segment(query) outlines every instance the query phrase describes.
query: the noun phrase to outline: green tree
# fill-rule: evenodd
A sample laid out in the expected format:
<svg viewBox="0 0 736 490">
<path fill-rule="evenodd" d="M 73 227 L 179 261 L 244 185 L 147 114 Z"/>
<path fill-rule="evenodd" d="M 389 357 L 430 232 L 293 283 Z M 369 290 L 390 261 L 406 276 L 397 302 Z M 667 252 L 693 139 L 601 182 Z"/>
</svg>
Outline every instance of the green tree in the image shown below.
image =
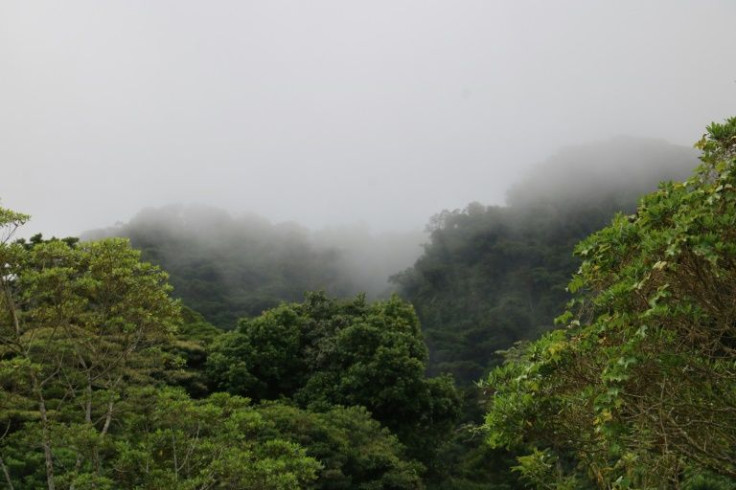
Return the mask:
<svg viewBox="0 0 736 490">
<path fill-rule="evenodd" d="M 459 401 L 451 380 L 446 377 L 426 378 L 424 372 L 427 356 L 416 316 L 411 305 L 395 297 L 385 302 L 366 303 L 362 295 L 351 301 L 336 301 L 321 293 L 311 293 L 302 304 L 284 304 L 256 318 L 243 320 L 237 331 L 223 335 L 215 343 L 207 362 L 213 388 L 259 399 L 291 398 L 304 408 L 323 410 L 335 405 L 365 407 L 379 421 L 394 432 L 411 449 L 411 454 L 426 461 L 450 430 L 458 415 Z"/>
<path fill-rule="evenodd" d="M 12 488 L 14 480 L 27 482 L 19 486 L 56 488 L 57 484 L 73 488 L 80 479 L 101 478 L 101 457 L 98 450 L 116 420 L 118 403 L 125 385 L 144 381 L 151 370 L 161 359 L 159 346 L 168 338 L 178 319 L 178 305 L 169 298 L 166 275 L 157 268 L 139 261 L 139 255 L 125 240 L 115 239 L 94 243 L 76 244 L 74 240 L 42 240 L 38 238 L 30 242 L 0 243 L 0 264 L 4 265 L 0 279 L 0 405 L 0 422 L 4 436 L 0 442 L 0 464 L 7 485 Z M 6 236 L 28 217 L 2 210 L 2 223 Z"/>
<path fill-rule="evenodd" d="M 222 393 L 214 394 L 206 399 L 193 401 L 181 391 L 148 387 L 130 394 L 123 408 L 128 414 L 123 420 L 119 436 L 110 449 L 110 466 L 115 470 L 109 474 L 114 480 L 115 488 L 146 489 L 156 490 L 164 488 L 171 489 L 235 488 L 247 490 L 289 490 L 314 487 L 321 464 L 313 458 L 306 455 L 303 448 L 274 431 L 275 424 L 251 406 L 249 400 Z"/>
<path fill-rule="evenodd" d="M 582 242 L 575 251 L 584 261 L 568 287 L 578 295 L 567 312 L 558 319 L 566 326 L 525 347 L 513 350 L 507 363 L 492 373 L 487 383 L 495 392 L 487 421 L 492 445 L 529 448 L 530 454 L 520 458 L 519 470 L 542 488 L 562 488 L 596 485 L 602 488 L 696 488 L 708 473 L 736 479 L 736 302 L 736 117 L 721 124 L 712 124 L 697 146 L 703 151 L 702 162 L 691 179 L 681 183 L 666 183 L 642 200 L 635 216 L 618 215 L 611 225 Z"/>
<path fill-rule="evenodd" d="M 168 362 L 152 374 L 156 379 L 162 381 L 168 385 L 183 387 L 192 398 L 203 398 L 209 394 L 208 380 L 206 374 L 206 363 L 210 348 L 216 338 L 225 332 L 207 322 L 202 315 L 183 304 L 180 311 L 182 320 L 172 342 L 166 344 L 162 348 L 167 355 Z"/>
<path fill-rule="evenodd" d="M 420 476 L 422 472 L 421 465 L 407 458 L 404 447 L 393 434 L 383 427 L 362 407 L 335 407 L 323 412 L 312 412 L 274 402 L 267 402 L 257 408 L 258 412 L 273 425 L 272 433 L 265 432 L 266 438 L 281 438 L 297 443 L 305 449 L 307 455 L 313 457 L 322 464 L 316 488 L 328 490 L 417 489 L 423 488 Z"/>
</svg>

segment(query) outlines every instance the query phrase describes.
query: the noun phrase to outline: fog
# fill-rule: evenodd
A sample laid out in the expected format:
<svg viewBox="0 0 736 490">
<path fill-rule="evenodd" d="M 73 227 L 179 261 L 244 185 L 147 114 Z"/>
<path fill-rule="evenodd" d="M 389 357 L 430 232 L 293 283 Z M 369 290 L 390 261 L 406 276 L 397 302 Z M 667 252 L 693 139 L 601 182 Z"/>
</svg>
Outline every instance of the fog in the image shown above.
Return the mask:
<svg viewBox="0 0 736 490">
<path fill-rule="evenodd" d="M 466 265 L 478 243 L 488 245 L 487 239 L 496 235 L 523 236 L 533 244 L 545 227 L 555 229 L 599 229 L 619 211 L 632 212 L 640 196 L 656 189 L 660 181 L 685 179 L 698 163 L 697 152 L 692 148 L 670 144 L 660 140 L 626 137 L 618 137 L 606 141 L 567 147 L 530 169 L 508 192 L 507 205 L 486 207 L 476 202 L 463 209 L 446 210 L 433 216 L 425 232 L 373 232 L 367 224 L 332 226 L 313 231 L 295 222 L 272 223 L 267 218 L 250 213 L 233 215 L 222 209 L 199 205 L 172 205 L 141 210 L 129 222 L 83 233 L 82 240 L 114 236 L 128 237 L 143 256 L 169 272 L 175 294 L 221 328 L 234 328 L 238 317 L 256 315 L 282 301 L 302 301 L 305 291 L 323 290 L 334 296 L 348 297 L 363 293 L 371 300 L 388 297 L 393 292 L 405 293 L 404 286 L 438 264 L 430 251 L 441 249 L 440 257 L 455 256 L 459 263 Z M 454 240 L 432 231 L 446 227 L 453 221 Z M 555 234 L 546 237 L 558 247 L 572 247 Z M 458 231 L 458 216 L 463 214 L 472 220 Z M 485 254 L 493 255 L 498 249 L 481 247 Z M 540 215 L 545 224 L 540 227 Z"/>
<path fill-rule="evenodd" d="M 169 272 L 174 294 L 219 327 L 232 329 L 240 317 L 257 315 L 283 301 L 301 301 L 306 291 L 322 290 L 334 296 L 347 297 L 363 294 L 370 300 L 388 297 L 394 288 L 388 282 L 388 277 L 412 265 L 423 249 L 420 245 L 427 237 L 422 233 L 373 233 L 364 225 L 333 227 L 313 232 L 294 222 L 274 223 L 253 214 L 234 216 L 220 209 L 198 205 L 172 205 L 159 208 L 145 208 L 127 223 L 83 233 L 82 239 L 87 240 L 113 236 L 128 237 L 135 248 L 141 250 L 144 260 L 153 262 Z"/>
<path fill-rule="evenodd" d="M 540 163 L 527 170 L 522 179 L 511 186 L 507 194 L 507 204 L 513 207 L 549 203 L 565 208 L 585 206 L 593 202 L 610 199 L 621 204 L 620 209 L 626 210 L 642 196 L 655 190 L 661 181 L 682 181 L 691 176 L 695 167 L 700 163 L 697 149 L 670 144 L 662 140 L 618 136 L 604 141 L 562 148 Z"/>
<path fill-rule="evenodd" d="M 311 229 L 361 225 L 377 232 L 419 230 L 439 210 L 461 208 L 471 201 L 502 205 L 508 188 L 562 147 L 624 135 L 663 139 L 679 145 L 692 145 L 708 123 L 736 114 L 736 2 L 670 0 L 594 2 L 588 0 L 542 1 L 287 1 L 22 1 L 6 0 L 0 4 L 0 195 L 2 206 L 34 215 L 24 234 L 69 235 L 131 219 L 141 208 L 178 202 L 214 205 L 235 214 L 253 212 L 273 222 L 295 221 Z"/>
</svg>

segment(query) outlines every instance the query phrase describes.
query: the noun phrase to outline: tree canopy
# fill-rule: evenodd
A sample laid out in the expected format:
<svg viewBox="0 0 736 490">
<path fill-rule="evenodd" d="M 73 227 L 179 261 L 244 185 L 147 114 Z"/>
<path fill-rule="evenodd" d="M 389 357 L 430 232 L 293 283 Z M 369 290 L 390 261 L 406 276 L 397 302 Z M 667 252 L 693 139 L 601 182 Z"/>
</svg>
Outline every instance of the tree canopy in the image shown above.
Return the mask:
<svg viewBox="0 0 736 490">
<path fill-rule="evenodd" d="M 362 406 L 379 409 L 392 395 L 381 398 L 382 390 L 397 389 L 379 374 L 394 368 L 380 365 L 382 360 L 416 358 L 418 369 L 395 373 L 421 385 L 425 352 L 411 307 L 395 300 L 385 312 L 360 300 L 342 312 L 335 302 L 315 294 L 311 306 L 325 314 L 310 319 L 309 327 L 323 326 L 310 334 L 317 345 L 319 336 L 359 322 L 349 316 L 363 311 L 360 321 L 374 326 L 388 343 L 396 341 L 395 351 L 356 371 L 366 378 L 356 388 L 344 390 L 345 398 L 314 401 L 321 409 L 305 410 L 283 401 L 284 388 L 279 400 L 259 406 L 244 397 L 211 391 L 207 368 L 217 363 L 219 348 L 234 340 L 170 297 L 166 274 L 157 267 L 140 260 L 140 254 L 121 238 L 82 243 L 75 239 L 45 240 L 40 236 L 9 243 L 13 232 L 29 218 L 25 215 L 0 208 L 4 239 L 0 246 L 0 262 L 4 265 L 0 283 L 0 480 L 6 488 L 91 489 L 183 489 L 226 488 L 281 490 L 300 488 L 421 489 L 424 467 L 407 453 L 405 445 Z M 232 359 L 235 375 L 243 360 L 262 369 L 253 372 L 268 383 L 299 374 L 287 360 L 292 351 L 279 352 L 288 329 L 300 324 L 276 321 L 290 318 L 288 306 L 243 323 L 250 326 L 244 360 Z M 423 385 L 427 394 L 449 396 L 450 409 L 424 405 L 411 414 L 427 427 L 427 419 L 452 414 L 452 385 L 439 383 L 447 392 L 437 389 L 431 381 Z M 267 398 L 244 379 L 234 386 L 248 386 L 244 391 L 260 399 Z M 413 392 L 392 400 L 410 402 Z M 369 393 L 367 379 L 375 375 L 371 385 L 379 391 Z M 210 349 L 214 351 L 211 362 L 205 365 Z M 335 338 L 320 338 L 325 345 Z"/>
<path fill-rule="evenodd" d="M 5 426 L 4 439 L 26 441 L 29 447 L 41 449 L 43 456 L 37 468 L 44 468 L 48 487 L 53 488 L 58 473 L 63 471 L 69 479 L 91 472 L 98 475 L 99 461 L 97 451 L 87 452 L 90 446 L 101 444 L 113 426 L 117 415 L 116 406 L 126 385 L 146 382 L 148 372 L 161 361 L 159 347 L 175 328 L 179 307 L 170 297 L 165 273 L 153 266 L 139 261 L 139 254 L 120 238 L 82 245 L 70 240 L 36 240 L 29 242 L 1 243 L 0 262 L 4 266 L 0 281 L 0 380 L 2 403 L 0 422 Z M 14 227 L 17 221 L 4 212 L 5 227 Z M 22 464 L 31 466 L 35 458 L 29 457 Z"/>
<path fill-rule="evenodd" d="M 459 400 L 451 381 L 448 377 L 426 378 L 424 373 L 427 353 L 413 308 L 395 296 L 384 302 L 367 303 L 362 295 L 350 301 L 338 301 L 320 293 L 310 293 L 303 303 L 284 304 L 255 318 L 242 320 L 237 330 L 222 336 L 213 348 L 208 360 L 207 368 L 214 389 L 266 400 L 288 397 L 304 408 L 320 410 L 333 406 L 361 406 L 368 409 L 374 418 L 393 431 L 413 451 L 412 455 L 425 459 L 433 453 L 434 445 L 451 430 L 458 414 Z"/>
</svg>

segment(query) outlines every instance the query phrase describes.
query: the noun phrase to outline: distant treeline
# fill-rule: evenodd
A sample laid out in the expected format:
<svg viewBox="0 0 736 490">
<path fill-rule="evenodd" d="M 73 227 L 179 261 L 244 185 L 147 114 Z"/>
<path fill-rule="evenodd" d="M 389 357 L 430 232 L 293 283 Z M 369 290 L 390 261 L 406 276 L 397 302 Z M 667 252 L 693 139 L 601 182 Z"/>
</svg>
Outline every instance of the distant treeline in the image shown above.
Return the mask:
<svg viewBox="0 0 736 490">
<path fill-rule="evenodd" d="M 274 224 L 256 215 L 232 216 L 225 211 L 209 207 L 174 205 L 162 208 L 143 210 L 127 224 L 86 233 L 85 238 L 116 236 L 129 238 L 133 246 L 142 251 L 144 259 L 160 266 L 170 274 L 174 294 L 216 326 L 229 330 L 234 328 L 239 318 L 256 316 L 282 302 L 301 301 L 307 291 L 323 290 L 337 297 L 351 297 L 359 293 L 366 293 L 369 299 L 387 298 L 392 290 L 387 278 L 394 272 L 411 264 L 421 253 L 420 245 L 425 235 L 419 232 L 373 234 L 366 226 L 336 227 L 313 232 L 295 223 Z"/>
<path fill-rule="evenodd" d="M 610 221 L 617 212 L 632 213 L 640 196 L 655 189 L 660 181 L 683 179 L 697 163 L 697 151 L 657 141 L 621 137 L 604 143 L 567 148 L 534 169 L 508 193 L 508 207 L 484 206 L 475 202 L 463 210 L 445 211 L 433 217 L 429 225 L 430 241 L 423 254 L 413 267 L 393 277 L 401 294 L 416 307 L 431 354 L 430 372 L 451 372 L 461 383 L 472 383 L 501 359 L 497 351 L 509 348 L 517 341 L 533 339 L 553 326 L 553 320 L 569 298 L 565 287 L 581 261 L 571 255 L 575 244 Z"/>
<path fill-rule="evenodd" d="M 571 253 L 576 243 L 609 222 L 617 212 L 632 212 L 640 196 L 655 189 L 660 181 L 684 179 L 697 163 L 697 151 L 656 140 L 621 137 L 605 142 L 567 148 L 531 170 L 526 177 L 508 191 L 508 206 L 486 206 L 474 202 L 462 210 L 444 211 L 432 217 L 424 233 L 373 235 L 365 226 L 341 227 L 313 232 L 295 223 L 274 224 L 256 215 L 232 216 L 225 211 L 209 207 L 176 205 L 142 211 L 127 224 L 90 233 L 86 237 L 125 236 L 144 257 L 169 272 L 175 295 L 219 328 L 233 329 L 240 317 L 253 317 L 281 302 L 301 301 L 306 291 L 323 290 L 336 297 L 351 297 L 364 291 L 370 298 L 386 298 L 395 290 L 415 306 L 430 350 L 430 373 L 450 372 L 462 383 L 473 383 L 501 359 L 495 352 L 511 347 L 516 341 L 533 338 L 552 327 L 554 318 L 569 298 L 564 288 L 580 262 Z"/>
</svg>

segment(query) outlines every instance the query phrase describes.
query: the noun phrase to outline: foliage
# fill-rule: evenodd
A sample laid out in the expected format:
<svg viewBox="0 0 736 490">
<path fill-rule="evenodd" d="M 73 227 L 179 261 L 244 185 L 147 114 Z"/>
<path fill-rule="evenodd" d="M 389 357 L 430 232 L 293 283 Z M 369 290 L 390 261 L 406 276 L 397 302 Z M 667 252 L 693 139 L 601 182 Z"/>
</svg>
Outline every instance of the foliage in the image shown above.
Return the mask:
<svg viewBox="0 0 736 490">
<path fill-rule="evenodd" d="M 492 372 L 486 384 L 495 391 L 487 421 L 493 446 L 530 447 L 531 454 L 520 458 L 521 470 L 542 488 L 551 482 L 596 485 L 602 488 L 675 488 L 709 473 L 736 478 L 736 330 L 736 186 L 736 117 L 723 124 L 713 124 L 697 146 L 703 150 L 702 163 L 692 178 L 682 183 L 666 183 L 642 200 L 635 216 L 617 215 L 611 225 L 583 241 L 575 250 L 584 262 L 568 286 L 577 295 L 569 310 L 558 319 L 566 328 L 552 332 L 533 343 L 510 351 L 508 363 Z M 533 473 L 547 464 L 557 473 L 555 480 Z"/>
<path fill-rule="evenodd" d="M 140 260 L 140 255 L 123 238 L 84 243 L 75 239 L 45 240 L 40 236 L 0 245 L 0 259 L 4 265 L 0 303 L 0 477 L 7 488 L 91 489 L 134 488 L 200 488 L 287 489 L 304 488 L 421 489 L 423 466 L 413 460 L 397 437 L 373 418 L 363 405 L 380 414 L 408 441 L 415 442 L 426 429 L 428 444 L 450 429 L 458 403 L 449 379 L 425 380 L 423 372 L 426 352 L 412 308 L 398 299 L 370 305 L 362 298 L 342 303 L 314 293 L 304 305 L 286 305 L 244 322 L 238 331 L 226 334 L 206 322 L 202 316 L 170 299 L 166 273 Z M 247 399 L 223 393 L 210 393 L 206 369 L 210 375 L 227 374 L 231 392 L 244 385 L 260 398 L 293 396 L 312 411 L 273 402 L 254 408 Z M 27 216 L 2 210 L 8 238 Z M 339 384 L 334 386 L 310 382 L 309 370 Z M 254 372 L 252 386 L 242 370 L 243 363 Z M 183 386 L 196 400 L 181 390 L 163 384 Z M 401 402 L 406 408 L 392 409 Z"/>
<path fill-rule="evenodd" d="M 414 489 L 423 488 L 420 476 L 422 469 L 418 463 L 407 460 L 404 448 L 395 436 L 373 419 L 363 407 L 335 407 L 323 412 L 316 413 L 273 402 L 266 402 L 257 411 L 274 425 L 272 436 L 266 433 L 266 438 L 277 437 L 294 442 L 305 448 L 306 454 L 318 460 L 322 465 L 316 485 L 320 489 L 354 489 L 359 490 L 384 489 Z"/>
<path fill-rule="evenodd" d="M 172 301 L 166 273 L 147 263 L 121 238 L 81 244 L 76 238 L 9 240 L 28 216 L 0 208 L 0 287 L 0 479 L 7 488 L 93 489 L 119 488 L 370 489 L 509 489 L 528 484 L 548 488 L 631 487 L 732 488 L 734 433 L 734 282 L 736 205 L 732 181 L 734 121 L 712 127 L 700 144 L 705 165 L 686 184 L 668 184 L 644 201 L 636 217 L 618 216 L 613 225 L 579 245 L 582 267 L 568 287 L 579 296 L 561 321 L 568 328 L 546 334 L 538 341 L 508 349 L 516 341 L 549 329 L 553 312 L 568 299 L 563 283 L 578 263 L 567 253 L 575 242 L 631 203 L 631 195 L 661 173 L 638 178 L 624 177 L 604 191 L 587 183 L 564 186 L 564 199 L 549 190 L 555 174 L 539 172 L 534 184 L 511 191 L 508 208 L 471 205 L 463 211 L 443 212 L 431 220 L 431 242 L 415 266 L 395 278 L 404 295 L 414 301 L 429 337 L 430 357 L 413 307 L 397 297 L 378 302 L 332 299 L 324 293 L 309 293 L 303 303 L 288 304 L 308 289 L 325 288 L 336 294 L 354 291 L 360 268 L 345 261 L 349 252 L 314 241 L 302 228 L 201 210 L 198 217 L 176 208 L 149 212 L 123 228 L 146 257 L 172 270 L 176 292 L 198 311 Z M 467 384 L 498 361 L 498 349 L 506 349 L 507 363 L 494 371 L 486 385 L 465 388 L 464 425 L 457 427 L 461 401 L 450 376 L 425 376 L 449 370 Z M 496 391 L 484 431 L 475 426 L 479 395 Z M 513 451 L 522 451 L 512 474 L 508 469 Z M 487 436 L 495 448 L 480 444 Z"/>
<path fill-rule="evenodd" d="M 566 273 L 575 267 L 567 252 L 580 235 L 592 230 L 588 228 L 567 236 L 555 228 L 563 229 L 562 217 L 542 207 L 531 211 L 473 205 L 463 211 L 445 212 L 435 218 L 430 244 L 412 269 L 394 277 L 403 295 L 414 304 L 423 324 L 431 354 L 430 367 L 432 373 L 447 371 L 466 384 L 478 379 L 494 359 L 494 352 L 507 347 L 522 338 L 535 336 L 549 321 L 555 309 L 564 304 L 567 298 L 562 286 Z"/>
<path fill-rule="evenodd" d="M 162 365 L 160 370 L 155 373 L 155 377 L 172 386 L 179 386 L 185 389 L 189 395 L 195 398 L 202 398 L 209 394 L 208 380 L 205 371 L 208 352 L 214 340 L 225 332 L 207 322 L 202 315 L 182 304 L 181 311 L 181 323 L 171 342 L 162 347 L 163 351 L 167 354 L 167 363 Z"/>
<path fill-rule="evenodd" d="M 188 341 L 206 346 L 220 333 L 191 310 L 185 310 L 184 338 L 174 339 L 174 333 L 181 322 L 179 305 L 170 298 L 166 274 L 156 267 L 140 261 L 140 253 L 130 248 L 127 241 L 119 238 L 80 244 L 76 239 L 44 240 L 39 234 L 29 240 L 0 244 L 1 285 L 0 308 L 0 476 L 6 488 L 110 489 L 115 488 L 160 489 L 231 488 L 287 490 L 312 487 L 322 466 L 295 442 L 273 436 L 273 425 L 243 399 L 220 393 L 195 402 L 182 392 L 160 386 L 155 377 L 170 380 L 181 364 L 173 353 Z M 5 210 L 0 210 L 6 237 L 28 217 Z"/>
<path fill-rule="evenodd" d="M 204 400 L 193 401 L 180 392 L 168 389 L 154 390 L 149 388 L 133 395 L 128 401 L 129 411 L 118 439 L 110 450 L 116 485 L 120 488 L 154 489 L 169 488 L 175 489 L 230 488 L 261 490 L 290 490 L 298 488 L 311 488 L 322 466 L 313 458 L 309 457 L 299 445 L 279 437 L 271 437 L 273 424 L 251 407 L 248 400 L 223 394 L 216 394 Z"/>
<path fill-rule="evenodd" d="M 523 483 L 518 475 L 510 469 L 516 462 L 512 454 L 502 448 L 491 448 L 486 442 L 486 431 L 481 427 L 466 423 L 456 427 L 449 439 L 443 443 L 433 468 L 431 479 L 427 479 L 428 487 L 433 490 L 507 490 L 523 488 Z"/>
<path fill-rule="evenodd" d="M 178 320 L 178 306 L 169 297 L 165 274 L 155 267 L 139 261 L 139 253 L 131 249 L 125 240 L 115 239 L 78 245 L 74 240 L 43 240 L 38 236 L 31 241 L 0 245 L 0 262 L 5 266 L 0 279 L 0 393 L 1 401 L 0 420 L 4 433 L 0 448 L 14 442 L 26 447 L 23 459 L 11 451 L 7 468 L 2 464 L 6 483 L 15 476 L 16 467 L 27 487 L 44 486 L 39 479 L 42 474 L 48 487 L 79 478 L 98 479 L 99 449 L 117 418 L 116 410 L 124 385 L 147 382 L 149 372 L 161 361 L 160 346 L 169 336 Z M 41 462 L 34 467 L 27 464 L 34 461 Z"/>
<path fill-rule="evenodd" d="M 343 302 L 328 298 L 324 293 L 310 293 L 302 304 L 284 304 L 256 318 L 243 320 L 237 331 L 224 335 L 217 340 L 208 359 L 207 368 L 215 390 L 223 390 L 260 399 L 293 398 L 301 407 L 321 410 L 336 405 L 365 407 L 379 421 L 394 432 L 417 455 L 426 460 L 438 441 L 447 434 L 458 414 L 459 401 L 449 377 L 426 379 L 424 373 L 427 352 L 422 340 L 417 319 L 412 306 L 394 297 L 385 302 L 366 303 L 363 297 Z"/>
</svg>

